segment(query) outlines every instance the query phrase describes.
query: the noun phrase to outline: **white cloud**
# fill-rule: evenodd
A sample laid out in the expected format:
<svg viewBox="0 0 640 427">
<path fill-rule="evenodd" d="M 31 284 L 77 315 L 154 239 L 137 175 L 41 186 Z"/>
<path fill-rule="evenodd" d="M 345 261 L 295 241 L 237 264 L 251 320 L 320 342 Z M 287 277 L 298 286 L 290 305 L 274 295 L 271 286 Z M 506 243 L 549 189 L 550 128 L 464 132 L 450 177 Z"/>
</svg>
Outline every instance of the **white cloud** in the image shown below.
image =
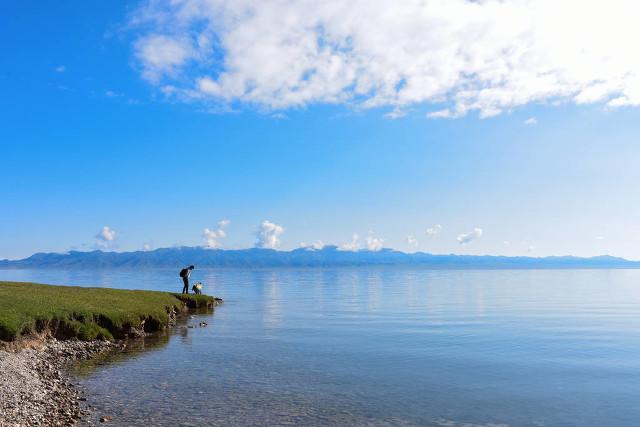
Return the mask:
<svg viewBox="0 0 640 427">
<path fill-rule="evenodd" d="M 418 240 L 413 236 L 412 235 L 408 235 L 406 240 L 408 245 L 413 248 L 417 248 L 419 244 Z"/>
<path fill-rule="evenodd" d="M 378 251 L 382 249 L 383 245 L 384 239 L 374 236 L 373 232 L 370 232 L 366 240 L 366 248 L 370 251 Z"/>
<path fill-rule="evenodd" d="M 64 73 L 66 71 L 66 67 L 63 65 L 61 65 L 57 67 L 56 66 L 55 71 L 58 73 Z"/>
<path fill-rule="evenodd" d="M 443 118 L 448 119 L 457 118 L 463 116 L 464 114 L 454 112 L 448 109 L 445 109 L 441 110 L 429 112 L 428 112 L 426 116 L 431 119 L 439 119 Z"/>
<path fill-rule="evenodd" d="M 110 90 L 106 90 L 105 92 L 105 96 L 112 98 L 120 97 L 124 96 L 124 94 Z"/>
<path fill-rule="evenodd" d="M 304 242 L 300 243 L 300 248 L 302 248 L 310 250 L 322 250 L 325 246 L 323 242 L 319 240 L 309 244 Z"/>
<path fill-rule="evenodd" d="M 346 251 L 357 251 L 361 249 L 361 246 L 359 242 L 359 235 L 354 233 L 352 236 L 352 240 L 350 242 L 344 243 L 339 246 L 339 250 Z"/>
<path fill-rule="evenodd" d="M 96 236 L 96 246 L 100 248 L 107 248 L 115 241 L 116 237 L 116 231 L 105 225 L 101 230 Z"/>
<path fill-rule="evenodd" d="M 100 231 L 96 237 L 102 240 L 107 241 L 111 241 L 115 240 L 116 235 L 116 231 L 107 226 L 104 226 L 101 231 Z"/>
<path fill-rule="evenodd" d="M 426 229 L 425 234 L 430 237 L 439 234 L 442 230 L 442 226 L 439 224 L 437 224 L 432 227 Z"/>
<path fill-rule="evenodd" d="M 527 249 L 527 252 L 531 253 L 532 252 L 535 250 L 535 246 L 531 245 L 529 245 Z"/>
<path fill-rule="evenodd" d="M 258 231 L 256 233 L 256 247 L 262 248 L 277 249 L 280 245 L 280 236 L 284 233 L 285 229 L 284 227 L 271 222 L 267 220 L 262 222 L 259 227 Z"/>
<path fill-rule="evenodd" d="M 150 34 L 139 39 L 135 45 L 135 55 L 142 65 L 142 74 L 144 78 L 153 82 L 158 82 L 163 76 L 174 76 L 195 54 L 192 45 L 192 41 L 188 40 L 187 35 L 181 37 L 177 37 L 161 34 Z"/>
<path fill-rule="evenodd" d="M 464 245 L 468 244 L 470 242 L 479 238 L 483 235 L 483 231 L 479 228 L 476 228 L 472 231 L 467 233 L 463 233 L 457 236 L 457 240 L 459 244 Z"/>
<path fill-rule="evenodd" d="M 203 229 L 203 238 L 205 241 L 205 247 L 210 248 L 220 248 L 220 239 L 225 238 L 226 234 L 225 229 L 231 221 L 224 219 L 218 222 L 218 228 L 215 230 L 211 230 L 208 228 Z"/>
<path fill-rule="evenodd" d="M 537 119 L 533 117 L 529 117 L 531 118 L 526 119 L 523 123 L 528 126 L 535 125 L 538 123 Z"/>
<path fill-rule="evenodd" d="M 640 32 L 637 22 L 640 6 L 632 0 L 587 1 L 581 0 L 485 0 L 479 1 L 457 0 L 323 0 L 262 0 L 195 0 L 165 1 L 149 0 L 132 15 L 131 27 L 138 31 L 134 49 L 143 77 L 185 100 L 209 100 L 214 103 L 239 103 L 267 110 L 303 106 L 315 103 L 345 103 L 359 108 L 392 107 L 391 118 L 408 106 L 424 103 L 440 107 L 428 116 L 456 118 L 476 110 L 481 117 L 490 117 L 530 103 L 604 103 L 611 107 L 640 105 L 640 52 L 636 45 Z"/>
<path fill-rule="evenodd" d="M 606 238 L 603 236 L 596 236 L 595 239 L 598 240 L 603 240 Z"/>
<path fill-rule="evenodd" d="M 143 251 L 151 251 L 153 248 L 154 247 L 150 244 L 148 243 L 144 243 L 146 244 L 143 244 Z"/>
<path fill-rule="evenodd" d="M 394 120 L 400 118 L 401 118 L 407 115 L 407 111 L 396 107 L 391 111 L 384 114 L 384 117 L 388 119 Z"/>
</svg>

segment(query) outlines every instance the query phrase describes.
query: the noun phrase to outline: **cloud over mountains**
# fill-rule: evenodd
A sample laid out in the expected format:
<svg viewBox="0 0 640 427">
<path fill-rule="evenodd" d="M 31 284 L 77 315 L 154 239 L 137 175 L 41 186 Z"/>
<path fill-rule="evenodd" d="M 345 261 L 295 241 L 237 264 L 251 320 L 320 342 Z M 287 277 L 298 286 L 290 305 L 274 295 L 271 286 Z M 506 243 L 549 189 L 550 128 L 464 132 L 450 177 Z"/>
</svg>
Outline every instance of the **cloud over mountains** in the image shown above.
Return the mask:
<svg viewBox="0 0 640 427">
<path fill-rule="evenodd" d="M 205 247 L 210 248 L 220 248 L 220 240 L 226 237 L 225 229 L 231 221 L 224 219 L 220 221 L 219 220 L 217 229 L 213 230 L 206 228 L 203 231 L 203 238 L 205 242 Z"/>
<path fill-rule="evenodd" d="M 256 247 L 261 248 L 272 249 L 276 249 L 280 247 L 280 236 L 285 232 L 285 228 L 282 226 L 269 221 L 265 219 L 260 225 L 256 233 Z"/>
<path fill-rule="evenodd" d="M 111 244 L 115 241 L 117 232 L 108 226 L 104 226 L 96 236 L 95 235 L 96 241 L 96 247 L 103 249 L 109 248 Z"/>
<path fill-rule="evenodd" d="M 457 236 L 457 240 L 460 245 L 465 245 L 475 240 L 480 238 L 483 234 L 483 230 L 480 228 L 473 228 L 475 229 L 467 233 L 463 233 Z"/>
</svg>

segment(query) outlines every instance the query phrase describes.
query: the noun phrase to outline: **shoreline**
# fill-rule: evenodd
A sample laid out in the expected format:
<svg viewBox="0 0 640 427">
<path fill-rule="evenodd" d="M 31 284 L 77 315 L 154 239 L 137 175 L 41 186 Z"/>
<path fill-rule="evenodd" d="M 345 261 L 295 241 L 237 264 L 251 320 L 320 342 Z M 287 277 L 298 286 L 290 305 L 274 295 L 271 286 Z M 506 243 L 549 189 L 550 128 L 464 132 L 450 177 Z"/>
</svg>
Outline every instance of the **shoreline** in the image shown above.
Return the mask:
<svg viewBox="0 0 640 427">
<path fill-rule="evenodd" d="M 220 298 L 204 295 L 186 295 L 164 292 L 57 286 L 18 282 L 0 282 L 0 426 L 65 426 L 74 425 L 90 414 L 89 407 L 80 389 L 74 384 L 75 380 L 70 371 L 71 365 L 77 362 L 94 358 L 109 351 L 122 351 L 142 337 L 151 336 L 176 326 L 179 321 L 198 309 L 212 309 L 223 302 Z M 110 422 L 109 415 L 101 414 L 101 421 Z"/>
<path fill-rule="evenodd" d="M 82 341 L 77 338 L 60 340 L 50 335 L 37 335 L 25 337 L 13 342 L 0 341 L 0 427 L 45 426 L 71 426 L 81 422 L 88 425 L 93 424 L 89 420 L 91 409 L 81 388 L 77 386 L 76 378 L 71 372 L 72 364 L 89 360 L 109 352 L 122 352 L 145 337 L 151 337 L 164 331 L 159 331 L 154 333 L 143 333 L 130 338 L 111 341 L 103 340 Z M 194 310 L 186 308 L 171 319 L 165 330 L 179 327 L 183 320 L 188 319 Z M 107 423 L 112 421 L 111 415 L 99 413 L 100 421 Z M 222 300 L 215 297 L 213 307 L 220 305 Z"/>
<path fill-rule="evenodd" d="M 63 426 L 74 425 L 89 414 L 89 408 L 81 403 L 86 400 L 79 388 L 74 384 L 74 380 L 69 371 L 70 364 L 95 357 L 108 351 L 123 350 L 126 346 L 126 341 L 81 341 L 76 339 L 60 341 L 53 337 L 39 340 L 35 339 L 25 342 L 24 347 L 11 350 L 0 350 L 0 426 Z"/>
</svg>

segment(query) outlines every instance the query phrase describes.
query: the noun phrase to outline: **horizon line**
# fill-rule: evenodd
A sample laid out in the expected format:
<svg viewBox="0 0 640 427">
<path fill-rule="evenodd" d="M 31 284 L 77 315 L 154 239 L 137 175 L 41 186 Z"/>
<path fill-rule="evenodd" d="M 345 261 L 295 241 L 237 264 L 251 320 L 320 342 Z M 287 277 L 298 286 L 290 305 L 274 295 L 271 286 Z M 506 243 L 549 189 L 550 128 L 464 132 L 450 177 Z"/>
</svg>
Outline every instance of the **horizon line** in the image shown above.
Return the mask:
<svg viewBox="0 0 640 427">
<path fill-rule="evenodd" d="M 453 256 L 460 257 L 484 257 L 507 258 L 512 259 L 521 258 L 536 260 L 541 260 L 551 258 L 571 258 L 589 260 L 587 259 L 602 258 L 608 257 L 629 262 L 640 262 L 640 260 L 630 259 L 609 254 L 604 254 L 589 256 L 580 256 L 568 254 L 560 255 L 533 256 L 529 255 L 470 254 L 450 253 L 436 253 L 420 251 L 410 252 L 406 252 L 402 250 L 390 248 L 383 248 L 376 250 L 362 248 L 355 250 L 350 250 L 342 249 L 336 245 L 326 245 L 322 248 L 306 247 L 300 247 L 292 249 L 266 248 L 257 247 L 235 248 L 215 248 L 204 246 L 179 246 L 163 247 L 146 250 L 142 249 L 136 250 L 126 250 L 122 251 L 112 250 L 108 250 L 97 248 L 85 251 L 74 249 L 69 250 L 65 252 L 36 252 L 23 258 L 12 259 L 8 258 L 0 259 L 0 261 L 10 262 L 23 261 L 37 255 L 69 255 L 72 253 L 88 254 L 97 252 L 107 254 L 150 253 L 162 250 L 168 250 L 175 249 L 179 250 L 188 249 L 196 249 L 208 251 L 238 251 L 259 250 L 283 253 L 289 253 L 297 251 L 321 252 L 332 248 L 335 252 L 352 253 L 367 253 L 371 254 L 378 253 L 386 253 L 393 252 L 405 255 Z"/>
</svg>

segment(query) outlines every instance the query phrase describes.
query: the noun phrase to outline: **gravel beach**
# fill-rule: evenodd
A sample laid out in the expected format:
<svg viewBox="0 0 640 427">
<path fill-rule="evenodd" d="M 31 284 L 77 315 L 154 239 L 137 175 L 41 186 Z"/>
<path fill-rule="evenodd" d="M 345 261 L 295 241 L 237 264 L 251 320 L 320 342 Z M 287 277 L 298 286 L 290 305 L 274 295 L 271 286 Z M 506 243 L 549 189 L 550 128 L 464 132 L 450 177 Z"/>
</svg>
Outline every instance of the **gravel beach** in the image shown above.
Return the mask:
<svg viewBox="0 0 640 427">
<path fill-rule="evenodd" d="M 122 347 L 122 344 L 105 341 L 96 341 L 86 342 L 77 340 L 59 341 L 53 338 L 42 342 L 35 342 L 31 347 L 15 351 L 0 350 L 0 426 L 66 426 L 73 425 L 87 413 L 81 404 L 83 398 L 78 389 L 74 387 L 65 371 L 69 363 L 74 361 L 88 359 L 100 353 Z"/>
</svg>

